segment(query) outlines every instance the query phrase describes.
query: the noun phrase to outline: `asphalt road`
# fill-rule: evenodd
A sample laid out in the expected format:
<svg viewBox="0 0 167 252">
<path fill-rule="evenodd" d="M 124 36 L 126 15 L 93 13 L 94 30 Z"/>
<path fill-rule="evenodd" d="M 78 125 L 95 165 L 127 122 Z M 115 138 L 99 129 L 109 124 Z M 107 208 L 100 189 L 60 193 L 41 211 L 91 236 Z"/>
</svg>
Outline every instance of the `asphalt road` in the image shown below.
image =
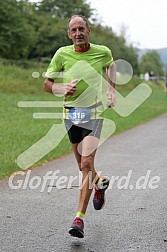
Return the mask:
<svg viewBox="0 0 167 252">
<path fill-rule="evenodd" d="M 167 113 L 142 125 L 115 136 L 107 140 L 97 151 L 96 164 L 96 169 L 100 171 L 102 170 L 104 175 L 108 175 L 112 180 L 106 194 L 106 206 L 100 211 L 94 211 L 92 203 L 92 196 L 85 219 L 85 238 L 81 239 L 73 238 L 68 235 L 68 230 L 76 213 L 79 193 L 78 187 L 79 181 L 79 175 L 73 153 L 64 157 L 48 163 L 25 174 L 16 175 L 10 182 L 10 187 L 8 178 L 0 182 L 0 251 L 7 252 L 62 252 L 66 251 L 99 252 L 129 252 L 133 251 L 138 252 L 167 252 Z M 53 186 L 50 184 L 51 180 L 45 180 L 47 174 L 53 175 L 55 171 L 55 178 Z M 72 176 L 76 176 L 75 180 L 72 183 Z"/>
</svg>

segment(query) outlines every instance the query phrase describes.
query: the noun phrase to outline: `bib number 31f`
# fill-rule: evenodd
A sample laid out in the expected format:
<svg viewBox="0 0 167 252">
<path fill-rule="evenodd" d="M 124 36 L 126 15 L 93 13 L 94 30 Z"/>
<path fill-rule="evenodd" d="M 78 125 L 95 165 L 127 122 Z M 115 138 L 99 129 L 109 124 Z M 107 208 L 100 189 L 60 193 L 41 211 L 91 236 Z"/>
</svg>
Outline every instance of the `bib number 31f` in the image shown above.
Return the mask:
<svg viewBox="0 0 167 252">
<path fill-rule="evenodd" d="M 89 121 L 90 120 L 91 110 L 92 109 L 85 109 L 75 108 L 71 108 L 70 110 L 69 108 L 68 118 L 75 124 L 84 123 Z"/>
</svg>

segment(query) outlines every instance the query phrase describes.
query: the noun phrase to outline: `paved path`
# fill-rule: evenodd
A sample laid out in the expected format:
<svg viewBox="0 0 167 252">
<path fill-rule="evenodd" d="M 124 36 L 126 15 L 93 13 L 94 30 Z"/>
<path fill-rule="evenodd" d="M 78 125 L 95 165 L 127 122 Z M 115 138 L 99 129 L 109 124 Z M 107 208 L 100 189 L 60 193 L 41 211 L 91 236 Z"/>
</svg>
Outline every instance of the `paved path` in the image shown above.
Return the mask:
<svg viewBox="0 0 167 252">
<path fill-rule="evenodd" d="M 48 163 L 39 168 L 35 169 L 31 172 L 29 179 L 25 180 L 25 175 L 19 175 L 13 179 L 13 186 L 20 186 L 20 189 L 10 189 L 7 179 L 0 182 L 0 251 L 7 252 L 62 252 L 66 251 L 95 252 L 129 252 L 133 251 L 138 252 L 167 252 L 167 113 L 145 124 L 113 137 L 106 141 L 104 145 L 100 147 L 97 153 L 96 164 L 97 170 L 103 170 L 109 177 L 114 176 L 117 180 L 110 184 L 110 189 L 106 192 L 107 199 L 105 208 L 100 211 L 94 211 L 92 204 L 92 197 L 90 202 L 85 220 L 85 239 L 70 238 L 67 231 L 75 215 L 79 192 L 78 187 L 78 174 L 75 161 L 72 154 L 54 161 Z M 49 186 L 50 180 L 47 181 L 47 186 L 43 188 L 44 182 L 43 177 L 49 171 L 61 171 L 57 174 L 58 178 L 53 186 Z M 59 189 L 56 187 L 68 186 L 70 176 L 76 175 L 77 178 L 71 185 L 70 189 L 64 188 Z M 68 180 L 65 184 L 60 180 L 60 176 L 68 176 Z M 38 188 L 32 190 L 30 187 L 35 186 Z M 126 180 L 131 175 L 130 181 Z M 141 188 L 145 185 L 145 189 Z"/>
</svg>

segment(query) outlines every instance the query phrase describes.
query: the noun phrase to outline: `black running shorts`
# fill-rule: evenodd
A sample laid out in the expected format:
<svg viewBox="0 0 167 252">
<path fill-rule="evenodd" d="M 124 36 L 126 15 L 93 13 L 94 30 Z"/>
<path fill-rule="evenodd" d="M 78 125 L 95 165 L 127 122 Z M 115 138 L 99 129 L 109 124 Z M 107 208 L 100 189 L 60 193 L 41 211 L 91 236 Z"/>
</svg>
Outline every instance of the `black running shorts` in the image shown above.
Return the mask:
<svg viewBox="0 0 167 252">
<path fill-rule="evenodd" d="M 69 119 L 64 119 L 65 126 L 68 133 L 69 138 L 71 143 L 80 143 L 83 139 L 85 137 L 89 135 L 89 136 L 93 136 L 99 138 L 101 133 L 103 123 L 103 119 L 92 119 L 88 122 L 81 124 L 77 124 L 77 125 L 72 123 Z"/>
</svg>

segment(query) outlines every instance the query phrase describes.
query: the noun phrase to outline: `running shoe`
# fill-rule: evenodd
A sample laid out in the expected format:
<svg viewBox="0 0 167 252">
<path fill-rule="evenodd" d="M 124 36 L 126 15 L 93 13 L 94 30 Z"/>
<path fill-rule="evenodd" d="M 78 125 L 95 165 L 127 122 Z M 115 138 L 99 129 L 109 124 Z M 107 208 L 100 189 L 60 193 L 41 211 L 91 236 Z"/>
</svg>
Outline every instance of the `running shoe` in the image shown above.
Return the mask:
<svg viewBox="0 0 167 252">
<path fill-rule="evenodd" d="M 84 236 L 84 229 L 83 231 L 84 227 L 84 223 L 83 220 L 77 217 L 74 219 L 74 221 L 70 229 L 69 230 L 69 234 L 74 237 L 83 238 Z"/>
<path fill-rule="evenodd" d="M 96 185 L 95 187 L 95 191 L 93 201 L 93 205 L 95 210 L 101 210 L 103 207 L 105 203 L 105 192 L 109 185 L 109 179 L 105 177 L 102 177 L 102 181 L 100 186 L 99 189 Z"/>
</svg>

